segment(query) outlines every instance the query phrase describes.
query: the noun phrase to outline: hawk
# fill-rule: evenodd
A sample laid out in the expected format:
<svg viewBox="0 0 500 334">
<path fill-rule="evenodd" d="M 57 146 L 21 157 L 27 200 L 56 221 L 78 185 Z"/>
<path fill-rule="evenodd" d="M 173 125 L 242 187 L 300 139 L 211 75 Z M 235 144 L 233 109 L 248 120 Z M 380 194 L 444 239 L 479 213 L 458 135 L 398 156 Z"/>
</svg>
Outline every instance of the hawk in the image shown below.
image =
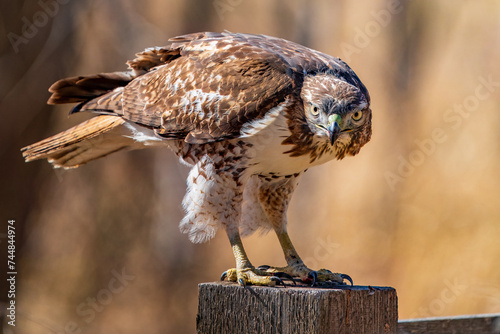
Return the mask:
<svg viewBox="0 0 500 334">
<path fill-rule="evenodd" d="M 194 244 L 208 241 L 221 226 L 226 232 L 236 260 L 236 267 L 223 273 L 221 278 L 241 284 L 268 285 L 284 284 L 283 280 L 301 278 L 312 283 L 328 281 L 344 284 L 344 280 L 352 281 L 349 276 L 324 269 L 312 270 L 301 260 L 288 235 L 286 211 L 291 197 L 301 175 L 310 167 L 358 153 L 371 137 L 371 114 L 369 93 L 354 71 L 342 60 L 283 39 L 261 35 L 204 32 L 172 37 L 166 46 L 147 49 L 128 62 L 128 71 L 73 77 L 60 80 L 51 86 L 49 104 L 79 103 L 70 113 L 89 111 L 96 116 L 63 132 L 21 149 L 26 161 L 47 158 L 54 167 L 74 168 L 117 151 L 159 146 L 171 148 L 182 162 L 191 167 L 187 182 L 187 191 L 183 201 L 185 215 L 180 224 L 180 229 Z M 285 267 L 253 266 L 244 249 L 241 238 L 258 230 L 275 230 L 287 263 Z"/>
</svg>

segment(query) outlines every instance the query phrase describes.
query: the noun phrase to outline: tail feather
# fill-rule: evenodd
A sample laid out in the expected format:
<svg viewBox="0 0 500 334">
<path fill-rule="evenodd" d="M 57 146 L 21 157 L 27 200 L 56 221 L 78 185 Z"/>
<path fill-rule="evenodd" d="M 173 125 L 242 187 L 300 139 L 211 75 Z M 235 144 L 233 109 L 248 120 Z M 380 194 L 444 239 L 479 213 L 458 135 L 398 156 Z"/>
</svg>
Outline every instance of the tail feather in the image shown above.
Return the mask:
<svg viewBox="0 0 500 334">
<path fill-rule="evenodd" d="M 48 101 L 48 104 L 54 104 L 71 103 L 84 102 L 104 94 L 118 87 L 122 87 L 128 84 L 135 76 L 134 72 L 129 71 L 127 72 L 123 72 L 103 73 L 95 75 L 73 77 L 62 79 L 54 83 L 49 89 L 52 94 Z"/>
<path fill-rule="evenodd" d="M 132 147 L 135 142 L 132 138 L 124 135 L 129 133 L 123 125 L 126 121 L 119 116 L 101 115 L 93 118 L 72 128 L 41 141 L 26 147 L 21 150 L 26 162 L 41 159 L 46 159 L 56 167 L 70 168 L 74 168 L 93 160 L 123 149 Z"/>
<path fill-rule="evenodd" d="M 136 59 L 127 62 L 129 70 L 125 71 L 73 77 L 62 79 L 54 83 L 49 89 L 52 94 L 48 101 L 48 104 L 79 103 L 88 101 L 112 91 L 117 88 L 125 86 L 131 81 L 137 77 L 144 74 L 157 66 L 171 62 L 180 56 L 181 48 L 172 48 L 168 46 L 164 48 L 152 48 L 136 54 Z"/>
</svg>

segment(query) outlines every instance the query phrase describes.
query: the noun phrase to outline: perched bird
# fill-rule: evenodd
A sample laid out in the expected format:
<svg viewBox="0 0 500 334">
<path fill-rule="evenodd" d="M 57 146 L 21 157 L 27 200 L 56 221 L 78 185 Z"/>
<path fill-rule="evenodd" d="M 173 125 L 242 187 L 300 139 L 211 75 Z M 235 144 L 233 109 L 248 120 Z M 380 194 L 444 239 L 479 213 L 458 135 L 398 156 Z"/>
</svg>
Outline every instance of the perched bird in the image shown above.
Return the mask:
<svg viewBox="0 0 500 334">
<path fill-rule="evenodd" d="M 180 229 L 194 243 L 204 242 L 212 238 L 221 226 L 227 234 L 236 260 L 236 267 L 225 272 L 221 278 L 242 284 L 274 285 L 292 277 L 309 278 L 313 281 L 330 281 L 344 284 L 345 279 L 352 281 L 349 276 L 324 269 L 312 270 L 301 260 L 288 235 L 286 212 L 291 197 L 301 175 L 310 167 L 358 153 L 371 137 L 371 111 L 368 91 L 351 68 L 339 59 L 286 40 L 262 35 L 204 32 L 171 38 L 166 46 L 147 49 L 128 62 L 129 71 L 75 77 L 59 80 L 51 86 L 49 104 L 79 103 L 70 113 L 88 111 L 98 115 L 85 122 L 49 138 L 21 149 L 26 161 L 47 158 L 54 167 L 73 168 L 117 151 L 162 146 L 172 149 L 182 162 L 191 166 L 183 206 L 186 213 L 180 224 Z M 275 230 L 287 263 L 286 267 L 253 266 L 246 254 L 240 236 L 250 234 L 258 230 Z"/>
</svg>

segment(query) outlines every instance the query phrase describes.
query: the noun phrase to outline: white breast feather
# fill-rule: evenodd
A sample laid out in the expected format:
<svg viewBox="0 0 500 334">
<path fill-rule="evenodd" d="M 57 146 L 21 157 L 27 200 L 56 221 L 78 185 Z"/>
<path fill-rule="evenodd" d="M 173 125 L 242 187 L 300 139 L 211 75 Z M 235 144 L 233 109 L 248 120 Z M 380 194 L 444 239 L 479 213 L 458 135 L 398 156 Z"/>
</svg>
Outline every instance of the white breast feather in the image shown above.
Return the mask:
<svg viewBox="0 0 500 334">
<path fill-rule="evenodd" d="M 131 135 L 124 135 L 124 137 L 131 138 L 136 142 L 146 146 L 157 145 L 165 141 L 155 135 L 154 131 L 150 129 L 146 128 L 130 122 L 125 122 L 124 124 L 127 129 L 131 131 Z"/>
<path fill-rule="evenodd" d="M 285 101 L 279 105 L 269 111 L 263 118 L 247 123 L 241 128 L 240 133 L 241 138 L 250 137 L 255 135 L 263 130 L 275 122 L 276 118 L 280 115 L 289 104 L 289 102 Z"/>
</svg>

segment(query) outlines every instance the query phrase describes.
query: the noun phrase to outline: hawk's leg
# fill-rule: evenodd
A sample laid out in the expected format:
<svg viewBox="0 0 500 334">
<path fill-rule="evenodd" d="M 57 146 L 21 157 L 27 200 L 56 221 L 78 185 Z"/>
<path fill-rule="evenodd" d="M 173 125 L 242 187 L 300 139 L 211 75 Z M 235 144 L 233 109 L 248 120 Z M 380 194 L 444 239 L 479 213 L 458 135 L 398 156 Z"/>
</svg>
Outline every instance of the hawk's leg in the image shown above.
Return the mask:
<svg viewBox="0 0 500 334">
<path fill-rule="evenodd" d="M 263 210 L 276 233 L 284 254 L 288 266 L 282 267 L 259 266 L 257 269 L 265 270 L 270 273 L 277 272 L 284 272 L 294 277 L 298 277 L 305 281 L 311 281 L 312 283 L 330 281 L 343 284 L 345 278 L 352 283 L 352 279 L 347 275 L 338 273 L 334 273 L 326 269 L 321 269 L 316 271 L 308 268 L 301 259 L 292 243 L 287 231 L 287 222 L 286 213 L 291 196 L 298 182 L 298 176 L 286 178 L 279 181 L 267 182 L 263 179 L 260 187 L 259 198 Z"/>
<path fill-rule="evenodd" d="M 275 230 L 281 246 L 283 250 L 287 265 L 286 267 L 279 267 L 261 266 L 256 269 L 265 270 L 270 273 L 277 272 L 283 272 L 288 274 L 293 277 L 298 277 L 307 282 L 312 282 L 312 283 L 330 281 L 340 284 L 344 284 L 344 279 L 346 279 L 352 283 L 352 279 L 347 275 L 338 273 L 334 273 L 326 269 L 312 270 L 307 267 L 299 256 L 292 243 L 286 229 L 277 229 Z"/>
<path fill-rule="evenodd" d="M 283 277 L 284 276 L 288 277 L 288 275 L 277 272 L 273 272 L 257 269 L 251 264 L 245 251 L 238 231 L 233 229 L 226 229 L 236 262 L 236 268 L 230 269 L 223 273 L 220 280 L 227 280 L 236 282 L 244 286 L 248 284 L 273 286 L 280 283 L 284 284 L 279 276 Z"/>
<path fill-rule="evenodd" d="M 230 165 L 226 165 L 227 170 L 223 173 L 218 170 L 220 166 L 224 166 L 225 161 L 220 159 L 227 151 L 223 145 L 212 147 L 213 151 L 221 150 L 220 155 L 213 158 L 208 155 L 203 156 L 191 170 L 188 179 L 188 190 L 183 200 L 183 204 L 186 211 L 186 215 L 181 222 L 180 227 L 181 231 L 188 234 L 192 242 L 201 242 L 211 239 L 219 226 L 223 226 L 229 238 L 236 262 L 236 268 L 227 271 L 222 278 L 237 282 L 243 285 L 247 284 L 262 285 L 274 285 L 278 282 L 282 282 L 278 274 L 255 269 L 249 260 L 243 246 L 239 232 L 239 224 L 241 213 L 243 191 L 241 182 L 235 177 Z"/>
</svg>

